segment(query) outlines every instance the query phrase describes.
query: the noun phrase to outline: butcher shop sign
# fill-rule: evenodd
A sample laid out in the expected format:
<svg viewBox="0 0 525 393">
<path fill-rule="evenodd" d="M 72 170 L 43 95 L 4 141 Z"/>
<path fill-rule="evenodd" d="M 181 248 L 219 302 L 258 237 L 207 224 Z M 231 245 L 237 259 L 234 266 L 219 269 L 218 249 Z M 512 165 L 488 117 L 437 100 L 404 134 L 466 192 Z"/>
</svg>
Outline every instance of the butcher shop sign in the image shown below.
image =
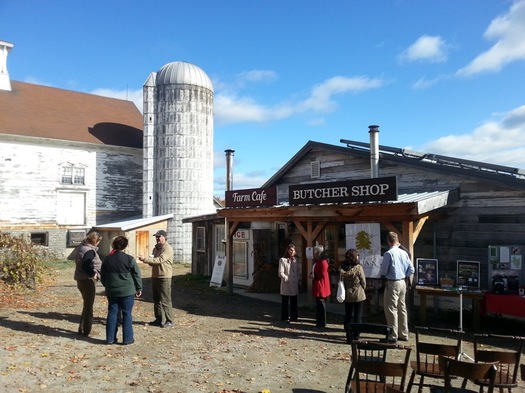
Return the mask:
<svg viewBox="0 0 525 393">
<path fill-rule="evenodd" d="M 397 181 L 396 177 L 386 177 L 382 178 L 376 178 L 350 181 L 346 181 L 322 183 L 314 183 L 289 186 L 289 201 L 290 205 L 331 203 L 358 202 L 372 202 L 393 201 L 397 200 Z"/>
</svg>

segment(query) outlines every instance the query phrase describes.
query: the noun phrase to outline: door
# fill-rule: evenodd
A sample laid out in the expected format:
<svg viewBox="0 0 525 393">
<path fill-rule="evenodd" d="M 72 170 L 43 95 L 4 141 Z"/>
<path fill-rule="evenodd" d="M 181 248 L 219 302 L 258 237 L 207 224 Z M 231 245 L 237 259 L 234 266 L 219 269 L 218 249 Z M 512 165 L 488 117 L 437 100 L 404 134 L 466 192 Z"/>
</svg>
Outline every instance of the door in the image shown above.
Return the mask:
<svg viewBox="0 0 525 393">
<path fill-rule="evenodd" d="M 242 286 L 250 286 L 253 281 L 253 251 L 252 253 L 253 246 L 252 231 L 248 229 L 240 229 L 235 233 L 233 241 L 233 278 L 234 284 Z"/>
<path fill-rule="evenodd" d="M 149 231 L 136 231 L 136 246 L 135 255 L 140 255 L 147 256 L 151 254 L 152 253 L 152 249 L 150 249 L 149 241 L 150 237 L 149 235 L 150 235 Z"/>
</svg>

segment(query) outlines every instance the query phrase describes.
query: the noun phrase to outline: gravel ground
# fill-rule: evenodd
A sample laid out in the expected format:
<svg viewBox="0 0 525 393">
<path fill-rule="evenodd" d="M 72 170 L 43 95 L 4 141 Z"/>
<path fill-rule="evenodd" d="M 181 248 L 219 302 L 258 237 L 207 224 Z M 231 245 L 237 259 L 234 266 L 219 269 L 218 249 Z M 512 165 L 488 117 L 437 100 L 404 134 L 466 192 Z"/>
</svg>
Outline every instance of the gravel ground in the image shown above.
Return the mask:
<svg viewBox="0 0 525 393">
<path fill-rule="evenodd" d="M 188 266 L 176 265 L 173 284 L 174 327 L 169 329 L 147 326 L 153 318 L 148 265 L 141 265 L 145 289 L 142 299 L 136 302 L 134 309 L 135 344 L 127 345 L 104 345 L 106 304 L 103 288 L 99 283 L 96 302 L 94 334 L 88 338 L 77 335 L 81 298 L 73 278 L 73 267 L 69 265 L 53 273 L 53 279 L 35 293 L 17 295 L 5 290 L 0 293 L 0 384 L 2 392 L 158 392 L 256 393 L 264 391 L 302 393 L 342 393 L 349 365 L 349 348 L 344 339 L 341 315 L 329 314 L 329 326 L 321 330 L 315 327 L 313 309 L 301 308 L 299 322 L 285 325 L 279 321 L 280 305 L 211 288 L 205 280 L 191 276 Z M 471 345 L 467 343 L 464 350 L 471 352 Z M 408 345 L 415 345 L 413 335 Z"/>
</svg>

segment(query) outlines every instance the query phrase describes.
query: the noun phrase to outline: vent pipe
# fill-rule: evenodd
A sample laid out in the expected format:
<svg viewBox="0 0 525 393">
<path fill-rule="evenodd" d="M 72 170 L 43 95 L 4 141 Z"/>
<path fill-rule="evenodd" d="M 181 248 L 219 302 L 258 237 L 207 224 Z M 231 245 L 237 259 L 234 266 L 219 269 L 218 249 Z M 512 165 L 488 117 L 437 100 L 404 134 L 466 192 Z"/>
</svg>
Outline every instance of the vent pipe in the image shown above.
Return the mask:
<svg viewBox="0 0 525 393">
<path fill-rule="evenodd" d="M 233 176 L 232 172 L 233 168 L 233 158 L 235 150 L 230 149 L 226 149 L 228 150 L 225 150 L 226 156 L 226 191 L 229 191 L 233 189 Z"/>
<path fill-rule="evenodd" d="M 371 174 L 371 178 L 378 178 L 379 174 L 379 139 L 378 141 L 379 133 L 379 125 L 369 125 L 370 143 L 370 156 Z"/>
<path fill-rule="evenodd" d="M 9 52 L 14 46 L 14 44 L 0 40 L 0 90 L 11 91 L 11 84 L 8 71 L 7 70 L 7 57 Z"/>
</svg>

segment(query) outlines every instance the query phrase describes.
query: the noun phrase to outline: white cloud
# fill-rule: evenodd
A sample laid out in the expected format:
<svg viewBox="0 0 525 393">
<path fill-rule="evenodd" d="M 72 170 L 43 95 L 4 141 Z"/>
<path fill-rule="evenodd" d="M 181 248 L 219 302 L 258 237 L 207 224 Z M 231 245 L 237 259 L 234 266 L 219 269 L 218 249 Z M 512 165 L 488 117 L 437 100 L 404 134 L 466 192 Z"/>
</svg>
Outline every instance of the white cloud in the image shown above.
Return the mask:
<svg viewBox="0 0 525 393">
<path fill-rule="evenodd" d="M 273 81 L 279 78 L 275 71 L 267 70 L 252 70 L 243 72 L 239 75 L 240 79 L 252 82 L 267 81 Z"/>
<path fill-rule="evenodd" d="M 356 93 L 380 87 L 385 84 L 384 80 L 378 78 L 358 77 L 351 77 L 335 76 L 314 87 L 309 98 L 300 103 L 296 107 L 299 112 L 310 111 L 314 111 L 320 113 L 325 113 L 332 112 L 337 108 L 337 104 L 333 99 L 334 96 L 349 93 Z"/>
<path fill-rule="evenodd" d="M 89 93 L 91 94 L 120 99 L 134 102 L 137 107 L 142 114 L 143 108 L 143 90 L 142 88 L 134 90 L 115 90 L 103 88 L 99 88 L 92 91 Z"/>
<path fill-rule="evenodd" d="M 230 124 L 248 122 L 267 122 L 286 118 L 307 112 L 322 113 L 327 113 L 332 112 L 337 109 L 337 104 L 333 97 L 339 95 L 350 93 L 356 93 L 371 89 L 378 88 L 384 85 L 385 81 L 378 78 L 356 77 L 351 78 L 347 77 L 337 76 L 327 80 L 313 88 L 309 96 L 305 99 L 296 103 L 281 103 L 273 106 L 260 104 L 250 97 L 241 97 L 232 92 L 226 93 L 217 93 L 214 101 L 215 119 L 218 124 Z"/>
<path fill-rule="evenodd" d="M 516 0 L 507 13 L 494 19 L 487 29 L 484 35 L 486 39 L 496 41 L 494 45 L 487 51 L 479 55 L 465 67 L 457 71 L 457 76 L 469 76 L 484 72 L 498 72 L 506 65 L 512 62 L 525 59 L 525 0 Z"/>
<path fill-rule="evenodd" d="M 401 53 L 397 58 L 402 62 L 428 62 L 432 63 L 443 62 L 447 60 L 447 48 L 448 46 L 444 40 L 439 36 L 433 36 L 423 35 L 417 39 L 414 43 Z"/>
<path fill-rule="evenodd" d="M 418 150 L 426 152 L 458 157 L 489 163 L 521 168 L 525 168 L 525 104 L 508 112 L 503 114 L 497 115 L 496 119 L 487 121 L 471 133 L 459 135 L 450 135 L 442 137 L 425 145 Z"/>
</svg>

